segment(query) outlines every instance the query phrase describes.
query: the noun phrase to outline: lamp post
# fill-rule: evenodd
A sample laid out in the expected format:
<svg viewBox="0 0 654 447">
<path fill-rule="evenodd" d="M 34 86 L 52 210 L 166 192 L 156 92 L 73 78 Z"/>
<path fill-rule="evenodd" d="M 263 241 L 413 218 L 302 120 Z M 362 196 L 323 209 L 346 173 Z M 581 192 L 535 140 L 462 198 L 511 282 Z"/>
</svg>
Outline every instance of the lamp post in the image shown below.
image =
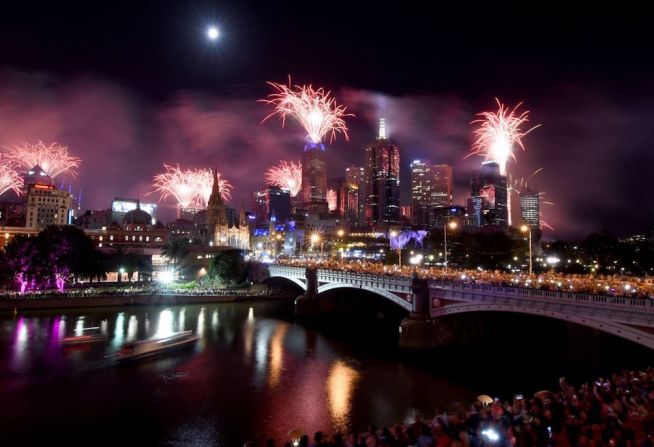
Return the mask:
<svg viewBox="0 0 654 447">
<path fill-rule="evenodd" d="M 453 230 L 457 228 L 457 223 L 454 221 L 452 221 L 447 224 L 444 224 L 443 228 L 444 230 L 444 266 L 445 272 L 447 272 L 448 266 L 448 260 L 447 239 L 447 227 L 449 226 L 451 230 Z"/>
<path fill-rule="evenodd" d="M 398 245 L 398 249 L 397 247 L 398 255 L 398 267 L 400 267 L 400 269 L 402 265 L 401 258 L 401 250 L 402 248 L 400 244 L 400 241 L 399 240 L 397 241 Z M 399 237 L 398 236 L 398 232 L 394 230 L 393 229 L 390 233 L 390 237 L 393 238 Z M 391 244 L 389 239 L 389 248 Z"/>
<path fill-rule="evenodd" d="M 312 233 L 310 237 L 310 240 L 313 247 L 315 247 L 316 244 L 320 242 L 320 235 L 317 233 Z M 322 256 L 322 244 L 320 245 L 321 249 L 321 253 L 320 253 Z"/>
<path fill-rule="evenodd" d="M 522 225 L 521 227 L 521 231 L 524 232 L 528 232 L 529 254 L 529 276 L 532 276 L 533 271 L 532 256 L 532 230 L 530 226 L 526 225 Z"/>
</svg>

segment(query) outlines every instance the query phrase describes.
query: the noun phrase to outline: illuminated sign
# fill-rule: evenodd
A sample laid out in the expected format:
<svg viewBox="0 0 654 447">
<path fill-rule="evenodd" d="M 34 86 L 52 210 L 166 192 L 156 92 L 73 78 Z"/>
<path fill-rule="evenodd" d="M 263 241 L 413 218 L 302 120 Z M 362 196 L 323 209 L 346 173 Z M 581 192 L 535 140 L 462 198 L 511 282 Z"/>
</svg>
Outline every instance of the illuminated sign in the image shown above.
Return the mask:
<svg viewBox="0 0 654 447">
<path fill-rule="evenodd" d="M 137 200 L 114 200 L 112 203 L 112 212 L 121 213 L 126 213 L 133 210 L 137 208 Z M 140 203 L 140 209 L 145 211 L 152 216 L 155 214 L 157 205 L 153 203 Z"/>
</svg>

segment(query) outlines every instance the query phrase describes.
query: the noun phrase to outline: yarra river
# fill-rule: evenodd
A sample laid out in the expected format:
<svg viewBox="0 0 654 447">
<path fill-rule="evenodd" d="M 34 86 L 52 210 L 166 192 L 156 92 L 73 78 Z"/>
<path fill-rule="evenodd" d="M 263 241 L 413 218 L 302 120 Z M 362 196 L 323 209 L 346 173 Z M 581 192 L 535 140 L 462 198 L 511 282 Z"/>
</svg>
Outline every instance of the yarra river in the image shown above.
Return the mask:
<svg viewBox="0 0 654 447">
<path fill-rule="evenodd" d="M 455 400 L 469 405 L 479 393 L 510 399 L 514 393 L 532 393 L 544 388 L 554 389 L 561 374 L 571 380 L 594 379 L 596 375 L 624 367 L 641 367 L 652 363 L 652 351 L 585 329 L 571 328 L 563 323 L 513 315 L 498 315 L 460 322 L 473 333 L 483 334 L 478 341 L 424 353 L 407 353 L 397 350 L 397 321 L 342 320 L 308 328 L 293 320 L 292 302 L 240 302 L 170 307 L 132 307 L 0 314 L 0 444 L 110 445 L 241 446 L 244 440 L 272 436 L 282 441 L 290 429 L 319 430 L 364 430 L 370 422 L 381 426 L 412 420 L 416 413 L 431 418 L 437 406 L 448 408 Z M 191 329 L 201 337 L 193 349 L 133 364 L 112 367 L 106 359 L 125 342 Z M 107 337 L 106 342 L 80 347 L 61 347 L 61 339 L 97 325 Z"/>
</svg>

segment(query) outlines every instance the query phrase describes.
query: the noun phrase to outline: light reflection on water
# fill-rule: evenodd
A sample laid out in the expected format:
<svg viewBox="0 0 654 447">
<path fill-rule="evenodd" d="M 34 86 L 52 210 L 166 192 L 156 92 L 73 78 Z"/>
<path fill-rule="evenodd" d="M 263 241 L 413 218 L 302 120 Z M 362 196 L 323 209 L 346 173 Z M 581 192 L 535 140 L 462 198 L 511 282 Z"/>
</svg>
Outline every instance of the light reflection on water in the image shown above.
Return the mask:
<svg viewBox="0 0 654 447">
<path fill-rule="evenodd" d="M 339 429 L 348 430 L 357 411 L 367 420 L 374 409 L 374 396 L 391 389 L 399 395 L 406 394 L 408 378 L 394 373 L 373 385 L 366 385 L 361 362 L 354 362 L 335 345 L 316 333 L 290 321 L 279 319 L 267 312 L 265 305 L 231 304 L 226 303 L 163 308 L 151 307 L 128 307 L 118 310 L 86 310 L 83 315 L 73 311 L 45 317 L 34 315 L 20 316 L 14 321 L 0 321 L 10 331 L 0 332 L 0 388 L 3 375 L 11 373 L 26 380 L 26 387 L 36 386 L 44 375 L 53 374 L 54 366 L 63 381 L 72 374 L 83 377 L 84 381 L 76 381 L 74 391 L 48 387 L 47 399 L 61 400 L 70 416 L 61 422 L 63 431 L 94 430 L 101 433 L 113 424 L 92 425 L 108 418 L 137 424 L 138 416 L 126 417 L 124 412 L 134 408 L 149 415 L 148 423 L 160 424 L 152 431 L 163 434 L 165 444 L 188 445 L 175 437 L 208 431 L 224 438 L 214 445 L 240 445 L 246 433 L 259 433 L 281 437 L 291 429 L 299 426 L 309 431 Z M 106 366 L 106 357 L 114 353 L 126 342 L 167 335 L 180 330 L 191 330 L 201 338 L 195 348 L 136 364 L 113 369 Z M 83 332 L 85 327 L 96 327 L 109 336 L 107 342 L 79 348 L 62 348 L 60 338 Z M 30 413 L 5 415 L 0 407 L 0 417 L 15 417 L 18 422 L 48 420 L 46 401 L 34 402 Z M 392 398 L 392 408 L 378 424 L 394 422 L 401 419 L 406 408 L 417 407 L 403 396 Z M 91 408 L 110 408 L 108 416 L 90 420 Z M 24 392 L 17 388 L 7 402 L 24 400 Z M 45 348 L 48 356 L 40 355 Z M 357 406 L 357 395 L 362 402 Z"/>
</svg>

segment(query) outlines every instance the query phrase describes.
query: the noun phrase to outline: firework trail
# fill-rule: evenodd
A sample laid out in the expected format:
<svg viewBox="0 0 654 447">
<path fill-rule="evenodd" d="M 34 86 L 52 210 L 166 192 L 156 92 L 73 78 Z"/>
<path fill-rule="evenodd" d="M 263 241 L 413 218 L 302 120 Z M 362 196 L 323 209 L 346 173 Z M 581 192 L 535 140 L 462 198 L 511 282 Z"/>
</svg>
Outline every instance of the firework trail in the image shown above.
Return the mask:
<svg viewBox="0 0 654 447">
<path fill-rule="evenodd" d="M 21 195 L 21 190 L 23 186 L 23 179 L 16 169 L 15 164 L 11 160 L 0 158 L 0 196 L 9 190 L 13 190 L 17 195 Z"/>
<path fill-rule="evenodd" d="M 76 170 L 81 163 L 81 159 L 70 155 L 67 147 L 54 143 L 47 145 L 40 141 L 34 144 L 23 143 L 20 145 L 9 148 L 8 158 L 16 163 L 26 170 L 28 170 L 38 165 L 49 177 L 54 178 L 62 174 L 69 174 L 76 177 Z"/>
<path fill-rule="evenodd" d="M 328 189 L 326 195 L 326 199 L 328 206 L 328 210 L 331 211 L 335 211 L 337 208 L 337 194 L 336 190 L 332 189 Z"/>
<path fill-rule="evenodd" d="M 214 175 L 211 169 L 198 169 L 190 171 L 196 176 L 196 182 L 198 190 L 198 194 L 195 201 L 202 208 L 207 207 L 212 190 L 214 178 Z M 217 172 L 215 173 L 222 199 L 226 202 L 231 199 L 231 190 L 233 187 L 227 180 L 223 179 L 221 173 Z"/>
<path fill-rule="evenodd" d="M 280 161 L 279 165 L 269 168 L 265 174 L 265 178 L 268 184 L 289 190 L 291 197 L 296 197 L 301 190 L 302 182 L 302 166 L 300 161 L 296 164 L 292 161 L 289 163 L 285 161 Z"/>
<path fill-rule="evenodd" d="M 310 85 L 295 86 L 291 87 L 290 76 L 288 85 L 268 82 L 274 91 L 268 98 L 260 101 L 274 106 L 275 110 L 265 118 L 262 122 L 275 115 L 281 117 L 283 127 L 288 116 L 292 117 L 306 130 L 308 138 L 315 144 L 319 144 L 326 135 L 330 133 L 330 142 L 334 139 L 337 133 L 342 133 L 348 141 L 347 127 L 343 118 L 353 114 L 346 113 L 346 107 L 337 104 L 331 93 L 321 88 L 315 89 Z"/>
</svg>

